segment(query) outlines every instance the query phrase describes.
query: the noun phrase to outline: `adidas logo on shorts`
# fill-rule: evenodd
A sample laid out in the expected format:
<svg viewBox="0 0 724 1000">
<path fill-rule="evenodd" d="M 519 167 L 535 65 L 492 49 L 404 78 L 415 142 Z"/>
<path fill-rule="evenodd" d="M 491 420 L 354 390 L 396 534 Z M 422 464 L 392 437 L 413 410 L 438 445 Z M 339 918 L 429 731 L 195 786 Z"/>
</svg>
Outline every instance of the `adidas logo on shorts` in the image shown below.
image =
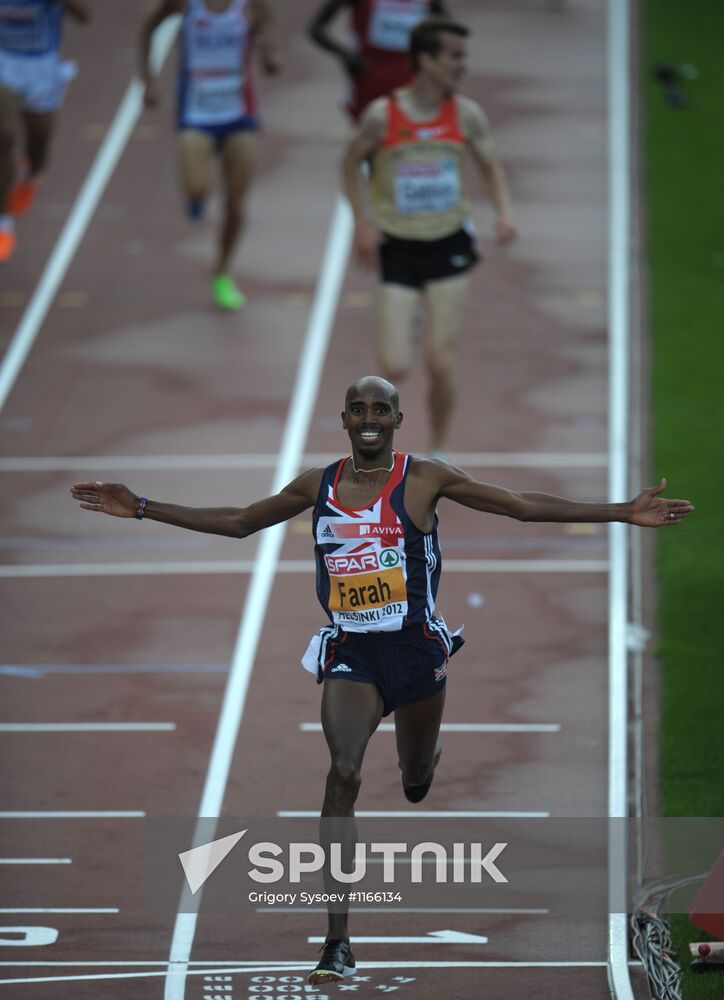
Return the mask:
<svg viewBox="0 0 724 1000">
<path fill-rule="evenodd" d="M 470 263 L 470 257 L 466 255 L 454 255 L 450 257 L 450 263 L 453 267 L 460 268 L 464 267 Z"/>
<path fill-rule="evenodd" d="M 352 672 L 352 668 L 350 668 L 347 664 L 341 663 L 331 669 L 330 673 L 341 672 Z"/>
</svg>

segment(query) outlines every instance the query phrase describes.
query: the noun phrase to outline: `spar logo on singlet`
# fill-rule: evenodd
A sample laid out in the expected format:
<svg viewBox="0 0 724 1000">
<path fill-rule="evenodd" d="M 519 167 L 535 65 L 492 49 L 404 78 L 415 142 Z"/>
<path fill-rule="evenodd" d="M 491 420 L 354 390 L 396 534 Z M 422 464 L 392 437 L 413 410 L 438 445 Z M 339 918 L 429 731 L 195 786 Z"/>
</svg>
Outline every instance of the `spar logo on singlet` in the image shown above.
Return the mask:
<svg viewBox="0 0 724 1000">
<path fill-rule="evenodd" d="M 382 569 L 390 570 L 400 565 L 401 559 L 400 553 L 396 549 L 390 548 L 383 548 L 380 552 L 374 551 L 344 555 L 325 555 L 325 563 L 331 576 L 352 575 L 377 571 Z"/>
</svg>

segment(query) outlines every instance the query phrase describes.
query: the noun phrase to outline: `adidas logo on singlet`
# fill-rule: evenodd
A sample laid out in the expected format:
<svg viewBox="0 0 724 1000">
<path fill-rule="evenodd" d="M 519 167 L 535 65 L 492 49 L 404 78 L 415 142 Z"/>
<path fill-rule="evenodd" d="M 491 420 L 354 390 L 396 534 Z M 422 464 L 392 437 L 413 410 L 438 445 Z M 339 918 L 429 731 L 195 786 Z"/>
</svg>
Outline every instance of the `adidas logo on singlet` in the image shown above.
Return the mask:
<svg viewBox="0 0 724 1000">
<path fill-rule="evenodd" d="M 334 532 L 328 524 L 321 533 L 321 537 L 329 537 L 334 538 Z"/>
</svg>

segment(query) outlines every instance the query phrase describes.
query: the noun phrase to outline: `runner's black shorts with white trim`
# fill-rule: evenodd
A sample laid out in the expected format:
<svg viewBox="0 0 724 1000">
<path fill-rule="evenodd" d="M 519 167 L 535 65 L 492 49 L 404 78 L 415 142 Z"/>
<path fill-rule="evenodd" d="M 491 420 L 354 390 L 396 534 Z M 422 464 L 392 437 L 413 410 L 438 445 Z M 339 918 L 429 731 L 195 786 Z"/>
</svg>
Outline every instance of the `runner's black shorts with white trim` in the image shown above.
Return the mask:
<svg viewBox="0 0 724 1000">
<path fill-rule="evenodd" d="M 464 274 L 476 264 L 480 257 L 475 233 L 471 226 L 465 226 L 448 236 L 435 240 L 419 240 L 403 239 L 385 234 L 379 246 L 379 255 L 381 274 L 383 284 L 394 284 L 421 290 L 427 283 Z"/>
<path fill-rule="evenodd" d="M 432 697 L 445 686 L 448 660 L 465 642 L 460 635 L 450 633 L 442 620 L 435 619 L 425 624 L 410 626 L 400 631 L 357 633 L 330 626 L 328 635 L 323 638 L 317 678 L 319 682 L 344 679 L 376 685 L 384 703 L 383 715 L 387 716 L 402 705 Z"/>
</svg>

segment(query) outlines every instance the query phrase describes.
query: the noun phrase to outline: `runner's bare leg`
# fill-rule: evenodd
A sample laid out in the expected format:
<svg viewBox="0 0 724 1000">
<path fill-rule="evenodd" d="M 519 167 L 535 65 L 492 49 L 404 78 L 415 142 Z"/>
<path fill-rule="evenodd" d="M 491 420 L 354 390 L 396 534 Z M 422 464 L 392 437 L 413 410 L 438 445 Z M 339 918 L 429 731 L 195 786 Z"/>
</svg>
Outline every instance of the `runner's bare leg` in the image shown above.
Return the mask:
<svg viewBox="0 0 724 1000">
<path fill-rule="evenodd" d="M 384 377 L 396 383 L 409 373 L 413 363 L 416 314 L 420 303 L 420 295 L 418 290 L 401 285 L 385 283 L 380 287 L 378 301 L 378 355 Z"/>
<path fill-rule="evenodd" d="M 405 783 L 413 785 L 423 784 L 432 777 L 440 727 L 445 699 L 445 687 L 431 697 L 402 706 L 395 711 L 395 727 L 397 748 L 399 763 Z"/>
<path fill-rule="evenodd" d="M 224 219 L 220 235 L 215 274 L 227 273 L 233 251 L 244 229 L 246 220 L 246 201 L 253 177 L 257 156 L 257 135 L 250 131 L 240 131 L 231 134 L 225 139 L 222 150 L 222 167 L 224 183 Z"/>
<path fill-rule="evenodd" d="M 341 678 L 324 680 L 321 713 L 323 731 L 330 751 L 331 765 L 327 778 L 320 828 L 321 843 L 328 857 L 329 842 L 341 842 L 342 869 L 350 872 L 353 868 L 357 831 L 354 816 L 354 806 L 361 783 L 361 768 L 369 738 L 379 725 L 383 711 L 383 701 L 377 688 L 371 684 Z M 339 939 L 348 940 L 348 914 L 346 903 L 342 912 L 328 912 L 328 940 Z M 334 882 L 325 865 L 325 888 L 327 892 L 346 893 L 349 886 Z"/>
<path fill-rule="evenodd" d="M 425 358 L 429 379 L 429 403 L 431 423 L 431 446 L 433 451 L 444 451 L 447 443 L 450 422 L 456 398 L 457 374 L 456 343 L 462 324 L 470 278 L 467 274 L 438 280 L 427 284 L 425 294 L 427 329 Z"/>
</svg>

